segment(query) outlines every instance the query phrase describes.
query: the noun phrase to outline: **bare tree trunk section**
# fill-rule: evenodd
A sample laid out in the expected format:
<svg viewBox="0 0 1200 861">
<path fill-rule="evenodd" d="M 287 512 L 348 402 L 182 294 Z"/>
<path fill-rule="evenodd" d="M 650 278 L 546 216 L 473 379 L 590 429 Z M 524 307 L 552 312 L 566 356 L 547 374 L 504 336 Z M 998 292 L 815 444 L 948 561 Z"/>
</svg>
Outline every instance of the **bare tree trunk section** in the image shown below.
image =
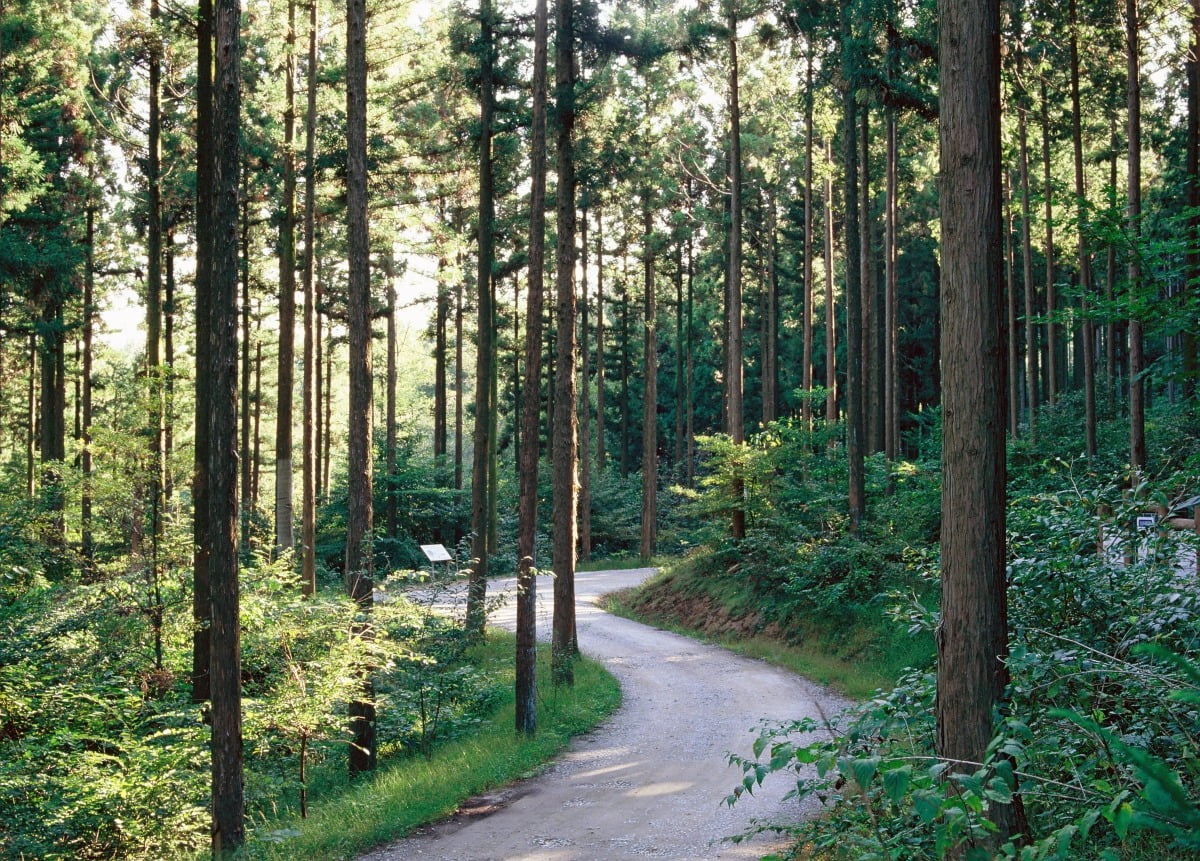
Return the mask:
<svg viewBox="0 0 1200 861">
<path fill-rule="evenodd" d="M 580 324 L 581 338 L 580 399 L 579 420 L 580 424 L 579 457 L 580 478 L 579 527 L 580 558 L 585 561 L 591 559 L 591 477 L 593 468 L 591 440 L 592 419 L 591 414 L 590 378 L 591 334 L 590 325 L 588 212 L 588 207 L 583 205 L 580 214 L 581 283 L 580 292 Z"/>
<path fill-rule="evenodd" d="M 1083 384 L 1085 399 L 1085 426 L 1086 450 L 1089 457 L 1095 457 L 1097 450 L 1097 424 L 1095 394 L 1095 331 L 1090 315 L 1092 285 L 1091 260 L 1087 245 L 1086 191 L 1083 156 L 1078 44 L 1079 31 L 1077 0 L 1069 0 L 1070 33 L 1070 47 L 1073 161 L 1074 165 L 1074 187 L 1077 211 L 1077 244 L 1079 283 L 1082 316 Z"/>
<path fill-rule="evenodd" d="M 605 356 L 604 351 L 605 339 L 604 298 L 604 240 L 602 210 L 598 205 L 596 211 L 596 261 L 597 283 L 596 312 L 596 417 L 596 443 L 595 458 L 597 473 L 602 476 L 606 466 L 605 423 Z"/>
<path fill-rule="evenodd" d="M 645 376 L 643 402 L 642 431 L 642 491 L 640 557 L 645 564 L 653 557 L 657 535 L 657 484 L 658 462 L 657 382 L 658 371 L 657 348 L 657 306 L 655 292 L 655 259 L 652 235 L 651 190 L 646 186 L 642 191 L 643 315 L 644 319 L 643 362 Z"/>
<path fill-rule="evenodd" d="M 898 458 L 900 439 L 900 423 L 898 357 L 898 321 L 897 218 L 898 184 L 897 178 L 898 142 L 896 110 L 888 106 L 886 118 L 886 135 L 887 139 L 885 207 L 886 229 L 884 247 L 885 273 L 884 333 L 885 425 L 884 450 L 888 461 L 894 461 Z"/>
<path fill-rule="evenodd" d="M 742 187 L 741 122 L 739 98 L 739 77 L 736 15 L 731 10 L 728 17 L 730 63 L 728 80 L 730 121 L 729 148 L 730 216 L 728 242 L 726 329 L 726 344 L 727 350 L 725 383 L 727 406 L 727 425 L 732 442 L 739 447 L 745 440 L 743 398 L 744 383 L 743 370 L 743 325 L 741 276 L 742 254 Z M 743 502 L 744 480 L 735 476 L 731 490 L 732 498 L 731 536 L 735 541 L 744 538 L 746 533 L 746 514 Z"/>
<path fill-rule="evenodd" d="M 832 177 L 833 160 L 832 141 L 827 139 L 825 143 L 826 162 L 830 172 L 825 178 L 823 194 L 824 229 L 824 321 L 826 354 L 825 369 L 825 385 L 826 389 L 825 418 L 828 423 L 836 422 L 838 414 L 836 376 L 836 320 L 834 300 L 834 199 Z"/>
<path fill-rule="evenodd" d="M 1191 27 L 1190 53 L 1186 64 L 1188 85 L 1186 174 L 1188 193 L 1188 206 L 1192 213 L 1188 221 L 1188 251 L 1186 259 L 1186 286 L 1181 293 L 1181 301 L 1187 303 L 1200 289 L 1200 250 L 1196 247 L 1200 241 L 1200 0 L 1192 0 L 1190 5 Z M 1186 328 L 1182 335 L 1182 362 L 1184 397 L 1189 400 L 1196 400 L 1200 363 L 1197 352 L 1197 334 L 1192 328 Z"/>
<path fill-rule="evenodd" d="M 520 422 L 518 516 L 518 561 L 515 680 L 515 723 L 517 732 L 532 735 L 537 729 L 536 689 L 536 577 L 535 541 L 537 528 L 541 367 L 544 294 L 547 133 L 546 127 L 548 24 L 547 0 L 536 0 L 535 18 L 529 254 L 525 349 L 525 373 L 522 392 L 523 408 Z"/>
<path fill-rule="evenodd" d="M 493 30 L 495 12 L 491 0 L 480 0 L 482 59 L 480 100 L 480 136 L 477 301 L 478 311 L 474 440 L 472 482 L 472 561 L 469 581 L 466 625 L 469 636 L 478 639 L 483 637 L 485 620 L 484 613 L 489 557 L 494 548 L 489 546 L 489 508 L 492 389 L 494 369 L 492 266 L 494 253 L 494 197 L 492 150 L 495 52 Z"/>
<path fill-rule="evenodd" d="M 316 384 L 317 343 L 315 277 L 315 198 L 316 188 L 315 165 L 317 58 L 317 2 L 310 0 L 305 139 L 305 187 L 303 285 L 304 295 L 303 318 L 304 340 L 303 348 L 302 511 L 301 545 L 302 549 L 301 572 L 302 591 L 307 596 L 315 595 L 317 589 L 315 543 L 317 470 L 316 428 L 318 403 Z"/>
<path fill-rule="evenodd" d="M 236 851 L 244 841 L 244 809 L 239 596 L 237 540 L 238 524 L 238 476 L 228 465 L 237 461 L 237 318 L 238 196 L 240 101 L 240 9 L 238 0 L 218 0 L 215 11 L 214 146 L 213 174 L 215 210 L 213 228 L 210 319 L 205 372 L 210 381 L 211 398 L 207 415 L 201 418 L 208 424 L 208 456 L 205 466 L 209 482 L 208 513 L 209 574 L 211 585 L 211 657 L 210 666 L 212 746 L 212 851 L 215 858 Z"/>
<path fill-rule="evenodd" d="M 812 43 L 809 39 L 806 43 L 805 85 L 805 150 L 803 268 L 802 280 L 803 284 L 802 387 L 805 393 L 801 403 L 802 420 L 806 423 L 811 422 L 813 414 L 812 392 L 814 380 L 813 344 L 813 312 L 814 298 L 813 289 L 814 217 L 812 187 L 814 179 L 813 160 L 815 148 L 813 121 L 814 108 L 813 73 L 814 60 Z"/>
<path fill-rule="evenodd" d="M 213 44 L 214 20 L 212 0 L 199 0 L 197 15 L 197 107 L 196 120 L 197 150 L 196 235 L 197 251 L 195 285 L 196 356 L 194 374 L 196 416 L 202 417 L 211 414 L 212 392 L 204 350 L 208 351 L 211 332 L 212 282 L 212 263 L 215 252 L 215 197 Z M 197 704 L 210 699 L 211 608 L 210 596 L 209 457 L 210 447 L 208 421 L 195 421 L 195 430 L 192 484 L 193 508 L 193 575 L 191 700 Z"/>
<path fill-rule="evenodd" d="M 852 10 L 850 0 L 844 0 L 841 10 L 842 55 L 843 73 L 849 83 L 843 98 L 843 123 L 845 182 L 845 216 L 846 278 L 845 297 L 847 326 L 846 423 L 848 470 L 848 510 L 850 531 L 857 532 L 865 513 L 863 390 L 861 248 L 859 208 L 858 117 L 855 95 L 859 58 L 853 38 Z"/>
<path fill-rule="evenodd" d="M 1130 296 L 1135 300 L 1143 288 L 1140 257 L 1141 251 L 1141 95 L 1140 68 L 1140 14 L 1138 0 L 1126 0 L 1128 135 L 1128 227 L 1132 245 L 1128 275 Z M 1145 365 L 1142 321 L 1134 314 L 1129 319 L 1129 400 L 1130 426 L 1130 464 L 1133 471 L 1139 474 L 1145 471 L 1147 463 L 1144 405 L 1145 392 L 1143 376 Z"/>
<path fill-rule="evenodd" d="M 572 146 L 575 115 L 574 0 L 557 0 L 556 30 L 555 93 L 557 124 L 557 194 L 556 314 L 557 336 L 553 438 L 553 521 L 552 558 L 555 575 L 552 641 L 552 673 L 556 684 L 574 685 L 573 661 L 578 652 L 575 613 L 575 578 L 578 495 L 577 475 L 576 352 L 576 300 L 574 284 L 576 225 L 576 182 Z"/>
<path fill-rule="evenodd" d="M 399 515 L 395 483 L 397 448 L 397 347 L 395 267 L 390 249 L 384 258 L 386 291 L 386 347 L 385 440 L 386 536 L 394 541 L 397 537 Z"/>
<path fill-rule="evenodd" d="M 1034 320 L 1037 312 L 1036 288 L 1033 277 L 1033 257 L 1031 235 L 1031 214 L 1028 145 L 1028 127 L 1027 114 L 1030 106 L 1028 92 L 1022 83 L 1017 105 L 1018 141 L 1018 166 L 1021 191 L 1021 234 L 1024 298 L 1025 369 L 1027 432 L 1030 438 L 1036 437 L 1037 415 L 1039 404 L 1039 372 L 1037 330 Z M 1019 81 L 1024 82 L 1024 45 L 1017 45 L 1017 76 Z"/>
<path fill-rule="evenodd" d="M 1046 332 L 1047 349 L 1046 354 L 1047 387 L 1046 398 L 1050 405 L 1057 403 L 1061 373 L 1059 358 L 1060 350 L 1057 316 L 1057 291 L 1055 281 L 1055 261 L 1053 215 L 1053 187 L 1051 171 L 1051 160 L 1049 104 L 1044 77 L 1041 81 L 1041 114 L 1042 138 L 1045 248 L 1046 314 L 1047 319 Z"/>
<path fill-rule="evenodd" d="M 1007 678 L 1007 615 L 1005 565 L 1006 466 L 1005 461 L 1005 364 L 1000 163 L 1000 18 L 997 0 L 939 0 L 941 95 L 940 100 L 942 260 L 941 288 L 944 434 L 943 459 L 942 619 L 937 632 L 938 648 L 936 717 L 938 754 L 959 771 L 973 772 L 983 760 L 993 733 L 993 714 L 1003 696 Z M 1014 804 L 993 804 L 988 814 L 998 829 L 992 840 L 997 846 L 1024 829 L 1017 796 Z"/>
<path fill-rule="evenodd" d="M 366 15 L 365 0 L 347 0 L 346 75 L 346 138 L 347 146 L 346 179 L 348 270 L 347 309 L 349 388 L 347 482 L 347 525 L 344 574 L 349 595 L 368 612 L 373 604 L 373 454 L 372 450 L 373 386 L 371 339 L 370 249 L 368 232 Z M 352 777 L 375 769 L 376 765 L 375 707 L 370 676 L 362 679 L 361 699 L 349 702 L 351 741 L 349 748 L 349 772 Z M 370 636 L 369 627 L 365 625 L 356 635 Z"/>
<path fill-rule="evenodd" d="M 1012 239 L 1013 233 L 1011 206 L 1011 192 L 1006 182 L 1007 174 L 1002 174 L 1003 218 L 1003 252 L 1004 256 L 1006 323 L 1005 332 L 1008 354 L 1007 368 L 1008 372 L 1008 405 L 1007 410 L 1009 435 L 1015 439 L 1019 436 L 1019 420 L 1020 383 L 1018 351 L 1017 306 L 1015 276 L 1015 258 Z"/>
</svg>

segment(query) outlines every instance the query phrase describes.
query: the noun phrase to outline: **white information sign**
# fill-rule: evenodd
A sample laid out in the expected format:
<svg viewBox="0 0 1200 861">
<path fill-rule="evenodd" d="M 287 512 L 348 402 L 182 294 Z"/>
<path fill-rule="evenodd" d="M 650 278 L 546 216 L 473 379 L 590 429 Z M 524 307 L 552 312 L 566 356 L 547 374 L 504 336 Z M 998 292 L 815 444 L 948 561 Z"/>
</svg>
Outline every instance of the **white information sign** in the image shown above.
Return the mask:
<svg viewBox="0 0 1200 861">
<path fill-rule="evenodd" d="M 421 545 L 420 548 L 429 561 L 434 563 L 441 562 L 451 562 L 453 559 L 445 547 L 440 544 L 433 544 L 429 545 Z"/>
</svg>

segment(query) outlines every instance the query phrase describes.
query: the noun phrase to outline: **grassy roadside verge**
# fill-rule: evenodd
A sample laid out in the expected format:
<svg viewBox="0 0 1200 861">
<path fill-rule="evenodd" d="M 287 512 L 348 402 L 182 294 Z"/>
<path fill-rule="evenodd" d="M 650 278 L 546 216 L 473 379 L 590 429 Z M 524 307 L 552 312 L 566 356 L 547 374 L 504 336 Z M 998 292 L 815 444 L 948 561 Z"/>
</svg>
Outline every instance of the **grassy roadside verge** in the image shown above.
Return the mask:
<svg viewBox="0 0 1200 861">
<path fill-rule="evenodd" d="M 505 632 L 489 631 L 488 641 L 477 658 L 482 663 L 502 663 L 509 692 L 472 736 L 438 747 L 431 760 L 408 758 L 383 765 L 374 777 L 314 806 L 307 819 L 290 818 L 258 824 L 240 857 L 258 859 L 347 859 L 400 837 L 419 826 L 447 817 L 469 797 L 537 773 L 576 736 L 593 729 L 620 704 L 620 690 L 615 678 L 596 662 L 584 659 L 576 665 L 574 688 L 554 688 L 550 683 L 548 648 L 539 654 L 539 732 L 533 739 L 519 738 L 514 730 L 514 705 L 511 691 L 513 636 Z"/>
<path fill-rule="evenodd" d="M 605 608 L 616 615 L 720 645 L 734 652 L 781 666 L 860 701 L 883 689 L 890 689 L 906 667 L 927 663 L 935 647 L 929 635 L 913 637 L 889 624 L 873 605 L 855 616 L 849 624 L 790 615 L 785 624 L 767 620 L 751 608 L 742 586 L 709 569 L 702 556 L 676 561 L 638 588 L 614 593 L 606 598 Z"/>
</svg>

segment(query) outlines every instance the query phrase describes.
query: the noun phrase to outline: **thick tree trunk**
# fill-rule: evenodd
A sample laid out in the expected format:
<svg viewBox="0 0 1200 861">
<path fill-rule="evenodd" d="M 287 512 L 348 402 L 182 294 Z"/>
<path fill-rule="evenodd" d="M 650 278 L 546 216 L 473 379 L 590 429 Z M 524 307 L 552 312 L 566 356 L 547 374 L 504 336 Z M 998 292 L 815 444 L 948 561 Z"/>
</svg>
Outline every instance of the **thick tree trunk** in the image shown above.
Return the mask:
<svg viewBox="0 0 1200 861">
<path fill-rule="evenodd" d="M 205 375 L 209 378 L 211 397 L 207 414 L 199 416 L 208 428 L 208 455 L 204 468 L 209 482 L 208 509 L 209 531 L 205 542 L 210 549 L 211 612 L 212 848 L 214 858 L 236 851 L 244 841 L 244 813 L 239 594 L 237 541 L 238 519 L 237 475 L 228 465 L 237 461 L 237 362 L 238 200 L 240 101 L 240 10 L 238 0 L 218 0 L 216 5 L 215 38 L 213 202 L 211 296 Z"/>
<path fill-rule="evenodd" d="M 210 622 L 211 616 L 209 562 L 209 439 L 208 422 L 202 418 L 211 412 L 212 393 L 206 360 L 211 330 L 210 313 L 213 299 L 212 284 L 215 226 L 214 101 L 212 69 L 214 20 L 212 0 L 199 0 L 197 19 L 197 112 L 196 119 L 197 153 L 195 317 L 196 359 L 194 371 L 196 415 L 192 485 L 193 509 L 193 614 L 191 692 L 192 702 L 206 702 L 210 697 Z"/>
<path fill-rule="evenodd" d="M 480 104 L 480 140 L 477 299 L 478 310 L 474 440 L 472 480 L 472 561 L 469 581 L 466 626 L 469 637 L 480 639 L 484 634 L 486 593 L 489 556 L 494 548 L 489 546 L 491 415 L 493 405 L 491 397 L 495 358 L 492 271 L 494 252 L 494 191 L 492 153 L 495 48 L 493 35 L 494 11 L 492 0 L 480 0 L 482 58 Z"/>
<path fill-rule="evenodd" d="M 249 533 L 254 495 L 252 471 L 253 467 L 252 450 L 252 348 L 250 274 L 250 250 L 248 171 L 243 166 L 241 174 L 242 194 L 240 204 L 241 337 L 240 342 L 240 414 L 239 421 L 240 443 L 240 507 L 239 512 L 240 528 L 239 549 L 242 554 L 248 553 L 250 548 L 250 537 Z"/>
<path fill-rule="evenodd" d="M 553 569 L 555 573 L 552 643 L 552 672 L 556 684 L 574 685 L 573 661 L 578 651 L 575 615 L 575 578 L 578 494 L 576 471 L 577 449 L 576 376 L 575 356 L 576 310 L 574 274 L 576 256 L 575 169 L 572 146 L 575 113 L 574 0 L 557 0 L 556 32 L 555 93 L 557 124 L 557 246 L 556 265 L 557 339 L 553 437 Z"/>
<path fill-rule="evenodd" d="M 371 307 L 366 154 L 367 112 L 366 20 L 365 0 L 347 0 L 346 81 L 347 118 L 346 123 L 347 160 L 346 171 L 348 278 L 347 312 L 349 385 L 347 488 L 347 523 L 344 573 L 349 595 L 368 612 L 373 603 L 373 495 Z M 353 776 L 376 768 L 375 708 L 370 677 L 362 679 L 361 699 L 349 702 L 349 713 L 352 741 L 349 747 L 349 772 Z M 369 636 L 369 628 L 364 626 L 360 636 Z"/>
<path fill-rule="evenodd" d="M 296 214 L 295 210 L 296 188 L 295 152 L 296 0 L 289 0 L 285 52 L 285 90 L 283 160 L 283 207 L 279 228 L 279 341 L 275 457 L 275 552 L 282 553 L 292 551 L 295 545 L 294 527 L 292 442 L 295 347 L 295 276 L 296 264 L 295 231 Z"/>
<path fill-rule="evenodd" d="M 548 24 L 547 0 L 536 0 L 535 18 L 529 254 L 529 279 L 526 310 L 525 363 L 519 453 L 517 636 L 515 669 L 516 727 L 518 732 L 533 734 L 537 727 L 536 694 L 536 577 L 535 541 L 537 526 L 539 458 L 541 448 L 539 439 L 542 338 L 542 318 L 544 309 L 546 173 L 547 158 L 546 127 Z"/>
<path fill-rule="evenodd" d="M 1007 620 L 1005 568 L 1005 401 L 1002 388 L 1006 378 L 1003 314 L 1000 165 L 1000 67 L 999 12 L 997 0 L 940 0 L 940 142 L 942 250 L 941 306 L 942 320 L 944 440 L 943 450 L 942 619 L 938 630 L 937 751 L 956 771 L 974 772 L 983 760 L 993 734 L 993 717 L 1006 688 Z M 1012 805 L 993 803 L 988 814 L 997 827 L 996 846 L 1021 829 L 1018 801 Z"/>
</svg>

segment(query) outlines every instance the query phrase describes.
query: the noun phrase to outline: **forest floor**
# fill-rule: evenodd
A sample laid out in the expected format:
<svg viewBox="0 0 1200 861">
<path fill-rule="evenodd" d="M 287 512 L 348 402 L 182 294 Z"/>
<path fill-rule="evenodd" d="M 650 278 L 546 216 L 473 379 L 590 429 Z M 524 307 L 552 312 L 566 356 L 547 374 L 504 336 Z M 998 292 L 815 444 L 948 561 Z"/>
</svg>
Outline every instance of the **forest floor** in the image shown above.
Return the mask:
<svg viewBox="0 0 1200 861">
<path fill-rule="evenodd" d="M 581 651 L 603 663 L 621 682 L 624 703 L 610 721 L 577 742 L 544 773 L 466 803 L 453 818 L 427 827 L 407 838 L 360 857 L 359 861 L 398 861 L 416 858 L 443 861 L 605 861 L 609 859 L 755 859 L 777 848 L 770 833 L 736 845 L 726 839 L 751 829 L 754 820 L 794 821 L 809 812 L 796 801 L 784 801 L 788 780 L 769 782 L 731 808 L 723 803 L 743 775 L 726 761 L 729 752 L 749 756 L 760 723 L 833 717 L 848 701 L 783 669 L 612 615 L 599 609 L 601 595 L 634 586 L 655 572 L 651 569 L 578 573 L 576 578 L 577 628 Z M 552 578 L 539 577 L 538 631 L 545 638 L 550 631 Z M 491 623 L 513 628 L 516 604 L 510 601 L 492 614 Z M 514 588 L 513 581 L 491 581 L 488 594 Z"/>
</svg>

